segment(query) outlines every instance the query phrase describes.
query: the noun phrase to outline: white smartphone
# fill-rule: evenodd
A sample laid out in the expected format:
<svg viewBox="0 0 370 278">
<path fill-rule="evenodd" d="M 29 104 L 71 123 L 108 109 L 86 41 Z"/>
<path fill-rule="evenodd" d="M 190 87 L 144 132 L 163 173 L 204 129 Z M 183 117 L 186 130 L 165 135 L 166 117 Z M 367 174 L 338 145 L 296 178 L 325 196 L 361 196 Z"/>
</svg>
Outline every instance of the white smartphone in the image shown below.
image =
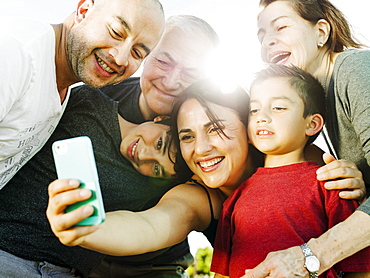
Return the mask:
<svg viewBox="0 0 370 278">
<path fill-rule="evenodd" d="M 94 209 L 93 215 L 83 220 L 75 225 L 79 226 L 96 225 L 102 223 L 105 219 L 105 213 L 102 196 L 100 188 L 98 174 L 95 162 L 92 144 L 90 138 L 86 136 L 77 137 L 63 140 L 55 141 L 52 146 L 52 150 L 54 158 L 58 179 L 76 179 L 80 181 L 80 188 L 86 188 L 92 190 L 92 197 L 89 199 L 66 207 L 66 212 L 74 210 L 86 204 L 92 205 Z"/>
</svg>

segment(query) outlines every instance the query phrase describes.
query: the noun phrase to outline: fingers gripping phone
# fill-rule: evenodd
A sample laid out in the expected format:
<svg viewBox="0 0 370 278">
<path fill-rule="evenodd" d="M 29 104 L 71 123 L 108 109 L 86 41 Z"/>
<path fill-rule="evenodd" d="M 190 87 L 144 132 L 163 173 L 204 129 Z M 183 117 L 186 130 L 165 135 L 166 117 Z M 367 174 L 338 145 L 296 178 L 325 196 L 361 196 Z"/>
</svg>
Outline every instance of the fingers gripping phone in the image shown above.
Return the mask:
<svg viewBox="0 0 370 278">
<path fill-rule="evenodd" d="M 52 146 L 52 150 L 54 158 L 58 179 L 76 179 L 80 181 L 80 188 L 90 189 L 92 192 L 92 196 L 88 200 L 80 202 L 67 206 L 66 211 L 67 213 L 87 204 L 92 205 L 94 209 L 93 215 L 77 223 L 76 226 L 83 226 L 101 224 L 105 219 L 105 212 L 100 188 L 97 170 L 91 141 L 89 137 L 85 136 L 77 137 L 63 140 L 55 141 Z"/>
</svg>

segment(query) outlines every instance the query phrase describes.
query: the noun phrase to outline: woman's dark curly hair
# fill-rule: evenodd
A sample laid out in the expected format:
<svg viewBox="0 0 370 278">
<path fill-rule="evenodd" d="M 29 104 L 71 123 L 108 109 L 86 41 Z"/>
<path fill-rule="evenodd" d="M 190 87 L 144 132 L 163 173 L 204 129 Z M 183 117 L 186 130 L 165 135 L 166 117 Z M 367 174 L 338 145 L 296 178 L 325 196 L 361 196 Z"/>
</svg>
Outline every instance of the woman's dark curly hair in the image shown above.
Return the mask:
<svg viewBox="0 0 370 278">
<path fill-rule="evenodd" d="M 222 122 L 218 119 L 217 115 L 210 106 L 210 103 L 216 104 L 225 107 L 229 108 L 235 111 L 244 125 L 247 125 L 249 110 L 249 96 L 245 90 L 238 86 L 231 92 L 224 93 L 220 86 L 208 79 L 206 79 L 194 83 L 186 89 L 182 93 L 176 100 L 173 107 L 170 119 L 171 119 L 171 129 L 173 142 L 177 151 L 176 155 L 175 168 L 176 173 L 180 176 L 188 176 L 192 174 L 181 154 L 180 143 L 177 122 L 179 110 L 184 102 L 189 99 L 196 99 L 201 104 L 210 120 L 213 125 L 219 127 L 218 129 L 219 135 L 228 138 L 227 134 L 223 133 Z"/>
</svg>

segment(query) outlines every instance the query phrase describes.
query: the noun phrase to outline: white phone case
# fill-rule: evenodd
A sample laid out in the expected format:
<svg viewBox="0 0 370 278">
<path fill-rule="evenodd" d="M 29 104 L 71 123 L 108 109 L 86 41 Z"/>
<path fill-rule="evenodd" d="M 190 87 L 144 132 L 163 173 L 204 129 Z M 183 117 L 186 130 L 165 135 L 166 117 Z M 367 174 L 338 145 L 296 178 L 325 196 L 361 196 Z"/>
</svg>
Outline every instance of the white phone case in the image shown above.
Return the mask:
<svg viewBox="0 0 370 278">
<path fill-rule="evenodd" d="M 92 190 L 92 197 L 88 200 L 71 205 L 67 207 L 66 212 L 71 211 L 86 204 L 91 204 L 94 208 L 94 214 L 76 224 L 79 226 L 94 225 L 102 223 L 105 219 L 105 213 L 96 165 L 95 162 L 92 144 L 90 138 L 86 136 L 77 137 L 63 140 L 55 141 L 52 146 L 52 150 L 54 158 L 58 179 L 71 179 L 71 178 L 79 180 L 81 184 L 79 188 L 86 188 Z"/>
</svg>

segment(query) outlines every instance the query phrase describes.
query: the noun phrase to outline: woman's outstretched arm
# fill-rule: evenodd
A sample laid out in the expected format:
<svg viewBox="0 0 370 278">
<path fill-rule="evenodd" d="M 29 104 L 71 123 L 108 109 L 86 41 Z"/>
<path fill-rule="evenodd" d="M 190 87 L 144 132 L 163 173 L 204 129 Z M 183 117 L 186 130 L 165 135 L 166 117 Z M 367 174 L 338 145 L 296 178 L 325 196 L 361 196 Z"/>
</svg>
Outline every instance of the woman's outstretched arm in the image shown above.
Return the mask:
<svg viewBox="0 0 370 278">
<path fill-rule="evenodd" d="M 49 185 L 49 204 L 47 210 L 47 215 L 53 232 L 63 244 L 71 246 L 79 245 L 82 247 L 103 253 L 118 256 L 136 255 L 164 248 L 180 242 L 193 230 L 203 231 L 208 225 L 211 217 L 208 199 L 204 190 L 198 186 L 189 184 L 183 184 L 175 187 L 166 193 L 155 207 L 142 212 L 119 211 L 107 213 L 105 222 L 98 226 L 72 227 L 76 223 L 92 214 L 94 209 L 88 205 L 68 213 L 64 213 L 65 206 L 90 198 L 90 191 L 83 189 L 76 189 L 79 182 L 71 180 L 57 180 Z M 218 194 L 212 194 L 215 198 Z"/>
</svg>

